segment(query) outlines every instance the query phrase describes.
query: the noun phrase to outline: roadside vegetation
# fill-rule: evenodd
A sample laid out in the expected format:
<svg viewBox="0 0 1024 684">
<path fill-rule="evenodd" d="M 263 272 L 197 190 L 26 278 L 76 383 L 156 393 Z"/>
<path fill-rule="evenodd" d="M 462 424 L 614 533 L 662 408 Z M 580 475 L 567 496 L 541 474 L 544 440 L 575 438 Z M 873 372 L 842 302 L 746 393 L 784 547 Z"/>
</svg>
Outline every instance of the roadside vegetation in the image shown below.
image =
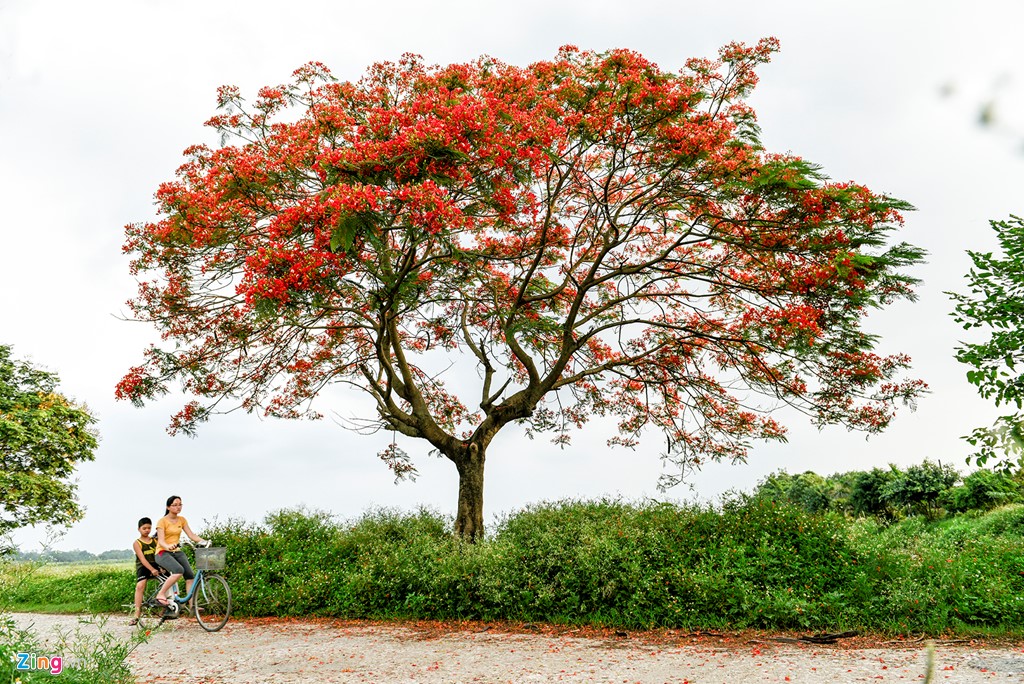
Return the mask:
<svg viewBox="0 0 1024 684">
<path fill-rule="evenodd" d="M 107 600 L 99 586 L 86 589 L 89 599 L 77 601 L 70 592 L 81 589 L 92 577 L 80 566 L 42 566 L 30 561 L 10 562 L 0 557 L 0 683 L 52 682 L 56 676 L 68 684 L 131 684 L 135 680 L 125 659 L 141 644 L 148 640 L 149 633 L 135 631 L 128 640 L 106 626 L 111 617 L 90 610 L 88 606 Z M 76 629 L 65 629 L 49 634 L 39 634 L 30 629 L 19 628 L 8 614 L 11 610 L 85 613 Z M 63 578 L 66 590 L 55 594 L 46 603 L 35 606 L 23 604 L 18 598 L 22 591 L 29 591 L 44 578 Z M 18 669 L 19 653 L 43 657 L 47 663 L 40 668 L 37 660 L 29 670 Z M 112 590 L 120 590 L 126 565 L 108 567 L 121 569 L 116 581 L 106 580 L 100 584 Z"/>
<path fill-rule="evenodd" d="M 452 535 L 453 520 L 429 511 L 372 511 L 355 520 L 339 522 L 321 511 L 281 510 L 259 524 L 230 521 L 203 533 L 229 549 L 228 570 L 237 615 L 502 620 L 600 625 L 627 628 L 674 627 L 696 629 L 764 628 L 822 630 L 864 629 L 889 633 L 956 633 L 1022 635 L 1024 622 L 1024 512 L 1017 477 L 980 471 L 959 484 L 953 470 L 927 461 L 923 466 L 832 476 L 775 474 L 750 494 L 733 494 L 717 507 L 617 501 L 567 501 L 531 506 L 499 520 L 488 537 L 471 545 Z M 124 566 L 77 565 L 68 570 L 56 565 L 34 573 L 12 591 L 14 610 L 122 612 L 131 598 L 132 572 Z"/>
</svg>

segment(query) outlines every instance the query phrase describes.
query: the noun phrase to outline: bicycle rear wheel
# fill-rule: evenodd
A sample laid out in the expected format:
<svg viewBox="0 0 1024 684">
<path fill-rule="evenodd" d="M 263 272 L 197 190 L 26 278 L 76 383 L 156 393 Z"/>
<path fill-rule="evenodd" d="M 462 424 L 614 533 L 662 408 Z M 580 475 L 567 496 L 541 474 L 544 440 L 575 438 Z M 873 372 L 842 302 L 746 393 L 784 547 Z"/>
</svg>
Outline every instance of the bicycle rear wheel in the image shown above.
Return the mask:
<svg viewBox="0 0 1024 684">
<path fill-rule="evenodd" d="M 151 581 L 149 591 L 145 592 L 140 614 L 138 625 L 141 629 L 150 630 L 160 626 L 164 622 L 167 612 L 167 608 L 156 603 L 155 597 L 161 586 L 162 580 L 157 581 Z"/>
<path fill-rule="evenodd" d="M 231 595 L 229 586 L 225 579 L 218 575 L 204 575 L 194 591 L 194 609 L 196 619 L 202 628 L 211 632 L 217 631 L 225 625 L 229 617 L 231 606 Z"/>
</svg>

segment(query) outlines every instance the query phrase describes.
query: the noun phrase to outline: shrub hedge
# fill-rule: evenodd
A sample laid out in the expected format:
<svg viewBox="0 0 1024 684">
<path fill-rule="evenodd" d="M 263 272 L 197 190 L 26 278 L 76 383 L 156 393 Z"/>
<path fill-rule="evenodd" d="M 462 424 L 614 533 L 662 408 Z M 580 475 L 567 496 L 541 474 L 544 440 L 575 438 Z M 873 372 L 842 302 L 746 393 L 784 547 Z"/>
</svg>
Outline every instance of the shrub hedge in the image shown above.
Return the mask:
<svg viewBox="0 0 1024 684">
<path fill-rule="evenodd" d="M 634 504 L 616 500 L 558 502 L 532 506 L 499 520 L 486 539 L 472 546 L 452 538 L 452 520 L 430 511 L 375 510 L 356 520 L 338 523 L 325 513 L 300 509 L 275 512 L 260 525 L 231 520 L 203 533 L 228 549 L 228 570 L 236 615 L 503 620 L 605 625 L 626 628 L 788 628 L 822 630 L 866 629 L 893 632 L 1020 632 L 1024 621 L 1024 506 L 932 522 L 916 516 L 888 526 L 873 520 L 852 520 L 836 513 L 813 514 L 795 505 L 742 496 L 718 508 L 647 503 Z M 15 606 L 87 605 L 90 610 L 118 611 L 131 600 L 132 578 L 126 571 L 98 571 L 68 577 L 40 572 L 16 591 Z"/>
</svg>

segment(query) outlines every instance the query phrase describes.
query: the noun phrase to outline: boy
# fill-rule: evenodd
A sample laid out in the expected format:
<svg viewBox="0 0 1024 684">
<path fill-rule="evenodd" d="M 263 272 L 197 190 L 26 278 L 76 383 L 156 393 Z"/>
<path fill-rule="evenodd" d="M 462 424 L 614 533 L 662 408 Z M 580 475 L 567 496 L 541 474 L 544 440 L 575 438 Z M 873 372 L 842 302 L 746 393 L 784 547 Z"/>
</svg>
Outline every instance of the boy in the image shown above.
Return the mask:
<svg viewBox="0 0 1024 684">
<path fill-rule="evenodd" d="M 158 577 L 159 573 L 155 561 L 155 554 L 157 547 L 157 541 L 155 537 L 151 537 L 152 527 L 152 522 L 150 518 L 144 517 L 138 521 L 139 538 L 134 541 L 133 548 L 135 554 L 136 576 L 136 583 L 134 603 L 134 617 L 129 621 L 129 625 L 137 625 L 140 615 L 143 596 L 147 580 Z"/>
</svg>

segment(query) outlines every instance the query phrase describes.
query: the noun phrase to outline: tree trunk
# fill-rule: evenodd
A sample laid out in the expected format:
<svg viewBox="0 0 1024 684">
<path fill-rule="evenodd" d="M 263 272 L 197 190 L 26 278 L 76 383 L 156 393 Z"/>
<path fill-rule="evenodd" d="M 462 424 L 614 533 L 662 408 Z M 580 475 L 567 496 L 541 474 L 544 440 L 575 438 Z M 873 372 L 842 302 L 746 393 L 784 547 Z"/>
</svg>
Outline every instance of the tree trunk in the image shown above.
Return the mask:
<svg viewBox="0 0 1024 684">
<path fill-rule="evenodd" d="M 465 453 L 464 457 L 456 462 L 459 475 L 459 491 L 457 515 L 455 525 L 455 534 L 465 541 L 472 542 L 482 539 L 484 531 L 483 518 L 483 490 L 485 454 L 478 444 L 471 443 Z"/>
</svg>

